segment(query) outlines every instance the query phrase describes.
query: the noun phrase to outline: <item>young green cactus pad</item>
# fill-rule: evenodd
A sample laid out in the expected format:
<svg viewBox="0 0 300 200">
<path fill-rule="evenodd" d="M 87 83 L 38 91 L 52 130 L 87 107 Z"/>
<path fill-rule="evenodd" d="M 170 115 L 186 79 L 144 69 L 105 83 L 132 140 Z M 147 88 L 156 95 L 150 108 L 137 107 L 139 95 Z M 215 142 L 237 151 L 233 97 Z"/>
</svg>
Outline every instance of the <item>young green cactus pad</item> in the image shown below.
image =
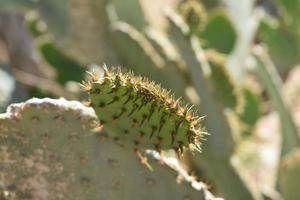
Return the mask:
<svg viewBox="0 0 300 200">
<path fill-rule="evenodd" d="M 196 182 L 194 178 L 187 176 L 186 172 L 174 160 L 159 158 L 160 163 L 150 155 L 146 154 L 155 172 L 150 171 L 142 164 L 133 151 L 103 137 L 94 130 L 97 125 L 97 119 L 93 109 L 84 106 L 78 102 L 61 99 L 32 99 L 24 103 L 16 104 L 9 107 L 7 113 L 0 114 L 0 199 L 11 200 L 29 199 L 48 200 L 75 200 L 90 199 L 129 200 L 176 199 L 188 199 L 211 200 L 215 199 L 206 188 L 203 183 Z M 179 185 L 175 180 L 176 175 L 184 180 Z"/>
<path fill-rule="evenodd" d="M 84 83 L 84 87 L 90 94 L 91 102 L 100 120 L 104 125 L 110 136 L 116 140 L 125 141 L 126 145 L 158 150 L 174 148 L 177 152 L 181 153 L 184 147 L 200 150 L 200 139 L 202 135 L 202 130 L 200 124 L 201 118 L 195 115 L 189 106 L 183 107 L 180 99 L 175 100 L 169 92 L 152 82 L 142 77 L 135 76 L 131 73 L 123 73 L 118 69 L 107 69 L 104 65 L 104 72 L 100 78 L 93 74 L 88 82 Z"/>
</svg>

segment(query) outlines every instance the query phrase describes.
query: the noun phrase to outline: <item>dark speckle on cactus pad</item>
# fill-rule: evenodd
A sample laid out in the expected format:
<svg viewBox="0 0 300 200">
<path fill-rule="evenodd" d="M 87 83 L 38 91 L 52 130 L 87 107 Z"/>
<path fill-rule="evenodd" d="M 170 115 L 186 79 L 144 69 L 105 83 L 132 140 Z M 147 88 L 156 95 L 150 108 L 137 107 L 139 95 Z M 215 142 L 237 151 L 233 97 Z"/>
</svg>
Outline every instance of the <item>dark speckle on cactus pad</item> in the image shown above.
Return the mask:
<svg viewBox="0 0 300 200">
<path fill-rule="evenodd" d="M 183 106 L 179 99 L 175 100 L 173 96 L 167 91 L 156 84 L 142 77 L 136 76 L 132 73 L 122 73 L 120 69 L 108 69 L 104 66 L 104 72 L 101 77 L 89 72 L 90 78 L 88 81 L 83 83 L 84 88 L 90 93 L 91 102 L 100 120 L 105 122 L 104 127 L 108 132 L 110 137 L 121 143 L 137 148 L 150 149 L 155 149 L 159 151 L 162 149 L 175 149 L 178 153 L 182 153 L 184 147 L 185 148 L 200 150 L 200 141 L 203 131 L 200 125 L 201 118 L 195 115 L 191 107 Z"/>
</svg>

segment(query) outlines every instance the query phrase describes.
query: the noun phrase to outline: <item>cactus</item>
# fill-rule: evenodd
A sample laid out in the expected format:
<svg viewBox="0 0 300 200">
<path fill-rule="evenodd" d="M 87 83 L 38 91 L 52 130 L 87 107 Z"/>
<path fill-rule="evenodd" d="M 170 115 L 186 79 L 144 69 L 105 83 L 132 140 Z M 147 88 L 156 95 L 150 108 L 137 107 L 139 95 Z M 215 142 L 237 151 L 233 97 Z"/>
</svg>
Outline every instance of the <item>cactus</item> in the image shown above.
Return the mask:
<svg viewBox="0 0 300 200">
<path fill-rule="evenodd" d="M 0 11 L 16 13 L 25 12 L 29 10 L 35 10 L 41 19 L 45 21 L 48 28 L 48 32 L 54 39 L 55 44 L 69 56 L 76 58 L 81 63 L 103 62 L 103 60 L 116 64 L 120 61 L 109 42 L 110 41 L 108 23 L 108 17 L 105 11 L 106 0 L 89 1 L 73 0 L 29 1 L 31 0 L 0 0 Z M 87 18 L 89 19 L 89 23 L 85 23 Z"/>
<path fill-rule="evenodd" d="M 222 53 L 229 54 L 233 49 L 236 42 L 237 36 L 237 34 L 231 22 L 225 14 L 225 13 L 218 11 L 220 12 L 215 12 L 211 13 L 208 19 L 206 27 L 203 30 L 199 35 L 199 36 L 203 41 L 204 39 L 204 45 L 217 50 Z M 220 37 L 220 33 L 222 33 L 222 37 Z"/>
<path fill-rule="evenodd" d="M 262 41 L 267 44 L 269 51 L 270 49 L 270 54 L 272 58 L 278 67 L 279 72 L 284 76 L 287 74 L 288 69 L 290 69 L 299 62 L 299 58 L 300 50 L 299 42 L 297 39 L 298 36 L 295 33 L 285 29 L 282 27 L 274 27 L 271 25 L 263 21 L 260 25 L 259 30 L 260 30 L 259 35 Z"/>
<path fill-rule="evenodd" d="M 280 168 L 279 173 L 279 181 L 280 189 L 282 192 L 284 199 L 286 199 L 295 200 L 300 198 L 299 188 L 300 180 L 300 149 L 298 148 L 292 151 L 283 158 Z"/>
<path fill-rule="evenodd" d="M 201 117 L 196 116 L 193 110 L 187 106 L 184 107 L 180 101 L 180 99 L 176 100 L 166 90 L 142 77 L 136 77 L 131 73 L 123 73 L 116 69 L 108 69 L 104 66 L 104 72 L 101 77 L 91 74 L 90 80 L 84 84 L 84 88 L 90 93 L 91 103 L 101 121 L 109 133 L 110 137 L 123 142 L 128 146 L 132 146 L 136 148 L 141 147 L 145 149 L 154 149 L 158 151 L 162 149 L 175 149 L 178 153 L 182 153 L 185 146 L 192 150 L 196 149 L 200 152 L 200 139 L 203 133 L 200 123 Z"/>
<path fill-rule="evenodd" d="M 281 120 L 282 138 L 282 157 L 292 150 L 292 149 L 296 148 L 300 146 L 300 139 L 298 135 L 295 123 L 292 117 L 286 102 L 282 95 L 282 81 L 273 63 L 270 59 L 266 51 L 262 48 L 257 46 L 257 47 L 253 49 L 253 53 L 257 62 L 256 68 L 255 69 L 257 73 L 261 79 L 264 83 L 274 106 L 277 110 L 279 114 Z"/>
<path fill-rule="evenodd" d="M 110 2 L 110 6 L 114 8 L 116 10 L 114 11 L 118 20 L 123 21 L 131 25 L 136 29 L 140 31 L 145 27 L 147 23 L 139 0 L 129 0 L 125 1 L 111 0 Z M 129 15 L 128 16 L 128 12 L 130 12 L 133 14 Z M 134 10 L 134 12 L 131 11 Z"/>
<path fill-rule="evenodd" d="M 159 83 L 164 87 L 169 88 L 177 95 L 185 97 L 193 103 L 197 103 L 199 101 L 199 97 L 195 94 L 194 89 L 191 85 L 186 75 L 185 68 L 172 44 L 161 30 L 150 26 L 144 27 L 145 35 L 143 32 L 139 32 L 137 28 L 123 21 L 117 17 L 110 17 L 111 26 L 113 33 L 113 41 L 119 54 L 121 54 L 126 64 L 125 66 L 144 76 L 150 77 L 155 81 Z M 109 4 L 108 15 L 113 16 L 119 10 L 114 7 L 113 4 Z M 128 52 L 128 48 L 132 50 Z M 171 73 L 173 77 L 169 77 Z"/>
<path fill-rule="evenodd" d="M 144 31 L 148 40 L 159 54 L 163 58 L 165 62 L 164 68 L 160 70 L 167 78 L 168 82 L 166 83 L 172 91 L 176 94 L 184 97 L 194 104 L 199 104 L 199 98 L 193 91 L 192 85 L 186 71 L 186 67 L 182 61 L 175 47 L 171 42 L 165 33 L 153 27 L 148 26 Z M 169 77 L 171 73 L 173 77 Z"/>
<path fill-rule="evenodd" d="M 6 113 L 0 115 L 0 197 L 7 199 L 94 199 L 181 199 L 187 198 L 209 200 L 215 199 L 202 183 L 198 183 L 173 161 L 163 157 L 155 158 L 166 164 L 162 166 L 148 153 L 150 165 L 155 169 L 153 173 L 143 165 L 133 151 L 106 138 L 104 133 L 99 133 L 98 121 L 92 109 L 84 106 L 78 102 L 61 99 L 31 99 L 24 103 L 14 104 L 9 107 Z M 183 177 L 184 182 L 177 184 L 173 178 L 177 175 Z M 170 166 L 173 170 L 169 169 L 165 166 Z"/>
<path fill-rule="evenodd" d="M 239 118 L 241 121 L 242 125 L 244 128 L 244 133 L 249 136 L 258 119 L 260 115 L 260 109 L 259 98 L 248 88 L 244 88 L 243 91 L 243 98 L 244 104 L 242 109 L 240 113 L 239 114 Z"/>
<path fill-rule="evenodd" d="M 231 108 L 232 110 L 236 110 L 238 113 L 243 105 L 243 104 L 241 96 L 239 89 L 235 83 L 233 79 L 226 68 L 226 61 L 224 57 L 220 54 L 214 51 L 207 51 L 206 54 L 207 59 L 211 70 L 211 74 L 209 80 L 211 83 L 212 92 L 215 97 L 215 99 L 220 99 L 220 103 L 221 103 L 223 108 Z"/>
<path fill-rule="evenodd" d="M 183 18 L 190 28 L 190 34 L 196 34 L 200 33 L 203 29 L 207 22 L 207 14 L 203 5 L 196 1 L 192 0 L 190 1 L 186 1 L 179 5 L 179 10 Z"/>
<path fill-rule="evenodd" d="M 228 198 L 234 198 L 238 199 L 247 194 L 249 199 L 254 198 L 251 193 L 245 185 L 242 179 L 229 162 L 222 170 L 218 168 L 213 169 L 211 165 L 204 166 L 206 164 L 211 163 L 221 157 L 219 153 L 221 154 L 224 160 L 220 161 L 222 163 L 230 157 L 232 153 L 232 148 L 227 149 L 233 142 L 231 129 L 228 125 L 227 117 L 219 113 L 223 113 L 224 98 L 222 94 L 226 94 L 225 97 L 229 97 L 227 102 L 233 103 L 226 106 L 233 108 L 240 107 L 241 99 L 236 90 L 235 85 L 230 77 L 224 67 L 215 67 L 221 65 L 214 65 L 212 70 L 209 65 L 215 62 L 211 57 L 210 59 L 210 63 L 206 63 L 203 68 L 204 71 L 208 72 L 199 84 L 195 84 L 201 76 L 201 71 L 189 71 L 189 67 L 198 65 L 199 61 L 193 56 L 194 52 L 187 39 L 182 39 L 182 35 L 181 30 L 177 31 L 171 26 L 169 33 L 169 38 L 162 34 L 158 35 L 154 33 L 150 28 L 146 29 L 146 34 L 154 46 L 165 59 L 166 60 L 171 60 L 181 74 L 183 74 L 182 78 L 187 83 L 186 86 L 197 90 L 197 97 L 200 93 L 202 105 L 201 109 L 206 110 L 202 113 L 209 114 L 209 118 L 215 120 L 208 120 L 208 122 L 215 122 L 212 124 L 206 125 L 209 132 L 218 132 L 223 133 L 222 135 L 212 136 L 210 138 L 217 146 L 207 145 L 212 149 L 207 149 L 207 152 L 203 152 L 201 164 L 200 165 L 208 169 L 210 175 L 216 182 L 221 191 L 223 188 Z M 235 190 L 230 191 L 230 188 L 227 188 L 228 184 L 228 180 L 217 175 L 219 173 L 225 173 L 233 179 L 232 181 L 235 185 Z M 163 79 L 164 74 L 155 75 L 150 72 L 148 75 L 154 79 Z M 188 99 L 189 99 L 185 91 L 178 92 L 176 91 L 175 93 L 183 96 Z M 219 79 L 220 75 L 224 81 L 225 86 L 221 84 Z M 172 80 L 173 73 L 168 75 L 168 81 Z M 219 87 L 225 88 L 225 92 L 217 89 Z M 188 28 L 183 28 L 186 32 L 184 33 L 189 33 Z M 216 99 L 217 95 L 222 96 L 222 99 Z M 135 72 L 143 69 L 141 68 L 135 68 Z M 237 191 L 244 191 L 238 194 L 233 194 Z M 173 83 L 170 88 L 176 87 Z M 216 92 L 213 94 L 212 88 Z M 212 113 L 216 114 L 212 118 Z M 171 41 L 171 45 L 162 45 L 165 44 L 170 44 Z M 170 66 L 166 66 L 165 68 L 170 68 Z M 234 102 L 230 102 L 233 98 Z M 210 110 L 214 107 L 214 111 Z M 154 69 L 158 67 L 155 65 Z M 210 74 L 211 71 L 215 73 Z M 203 99 L 205 102 L 203 105 Z M 218 124 L 216 127 L 216 121 Z"/>
<path fill-rule="evenodd" d="M 234 199 L 260 199 L 258 192 L 251 188 L 241 175 L 236 170 L 229 161 L 232 154 L 232 149 L 234 145 L 233 134 L 219 100 L 215 98 L 210 88 L 209 82 L 212 75 L 210 66 L 200 45 L 198 38 L 195 35 L 190 38 L 186 35 L 189 32 L 188 27 L 176 13 L 170 11 L 168 15 L 171 25 L 170 31 L 169 32 L 171 40 L 176 44 L 184 60 L 187 64 L 190 76 L 196 88 L 197 92 L 201 98 L 201 103 L 202 113 L 206 113 L 211 120 L 203 121 L 209 133 L 213 133 L 209 138 L 207 146 L 204 145 L 205 150 L 202 155 L 196 156 L 192 162 L 197 166 L 202 166 L 209 176 L 216 181 L 217 188 L 222 191 L 225 198 Z M 228 187 L 228 181 L 230 180 L 231 187 Z"/>
<path fill-rule="evenodd" d="M 74 0 L 50 1 L 0 0 L 0 10 L 18 11 L 35 9 L 36 18 L 27 21 L 45 61 L 57 69 L 59 83 L 64 84 L 70 80 L 81 80 L 84 69 L 79 65 L 93 63 L 120 65 L 132 69 L 135 73 L 150 78 L 175 93 L 172 95 L 144 78 L 136 77 L 131 73 L 123 73 L 115 69 L 108 69 L 97 78 L 94 72 L 84 87 L 90 94 L 91 104 L 98 114 L 82 114 L 77 108 L 48 103 L 24 103 L 25 107 L 12 110 L 0 119 L 0 135 L 7 138 L 0 138 L 0 158 L 7 163 L 0 162 L 0 199 L 29 198 L 33 196 L 38 199 L 45 198 L 36 195 L 53 194 L 50 198 L 75 199 L 214 199 L 203 184 L 194 182 L 195 178 L 182 173 L 179 165 L 172 165 L 167 157 L 172 151 L 164 150 L 174 148 L 180 156 L 172 158 L 174 162 L 178 160 L 202 180 L 207 178 L 212 184 L 214 191 L 228 199 L 280 199 L 277 189 L 287 199 L 298 199 L 297 180 L 299 141 L 296 127 L 288 107 L 298 105 L 286 103 L 281 90 L 281 81 L 275 69 L 276 64 L 282 76 L 299 61 L 299 23 L 299 3 L 291 0 L 269 1 L 245 1 L 241 3 L 230 0 L 218 7 L 218 1 L 176 0 L 150 2 L 146 0 L 92 0 L 88 1 Z M 205 130 L 195 121 L 206 115 L 201 124 L 205 125 L 210 136 L 201 145 L 202 154 L 190 149 L 199 149 L 200 140 Z M 278 127 L 282 123 L 282 148 L 275 131 L 261 131 L 261 125 Z M 259 21 L 262 17 L 259 6 L 264 7 L 273 17 L 273 24 Z M 81 121 L 83 115 L 96 122 L 98 116 L 106 131 L 99 132 L 100 125 L 95 125 L 91 122 Z M 280 121 L 264 122 L 265 116 L 275 116 L 274 110 L 278 111 Z M 178 12 L 168 11 L 165 17 L 161 16 L 163 5 L 168 5 Z M 254 76 L 260 77 L 261 82 L 247 82 L 245 89 L 244 79 Z M 180 102 L 194 103 L 197 111 L 191 111 Z M 260 52 L 253 45 L 267 44 L 268 51 Z M 185 176 L 180 186 L 173 179 L 178 173 Z M 281 163 L 277 188 L 275 184 L 279 159 Z M 253 63 L 257 74 L 244 70 Z M 58 94 L 71 99 L 79 97 L 78 92 L 71 97 L 62 92 Z M 37 27 L 42 19 L 46 29 L 41 32 Z M 41 157 L 39 149 L 52 155 Z M 57 173 L 57 164 L 67 171 Z M 49 184 L 38 188 L 32 183 L 43 183 Z M 190 185 L 201 185 L 199 191 L 195 191 Z M 264 160 L 265 154 L 271 152 L 273 156 Z M 255 62 L 248 58 L 252 51 Z M 65 68 L 72 68 L 72 72 L 65 73 Z M 28 112 L 35 114 L 29 121 Z M 33 164 L 28 169 L 28 162 L 33 160 Z M 40 133 L 46 133 L 45 137 L 39 138 Z M 32 10 L 25 19 L 32 17 Z M 52 84 L 39 81 L 45 86 Z M 175 95 L 183 100 L 174 100 Z M 78 137 L 70 133 L 81 133 Z M 172 173 L 167 167 L 176 169 Z M 235 13 L 237 8 L 244 12 Z M 266 168 L 270 173 L 264 175 Z M 47 133 L 45 126 L 50 127 Z M 281 159 L 278 153 L 282 150 Z"/>
<path fill-rule="evenodd" d="M 203 42 L 206 47 L 215 49 L 222 53 L 229 54 L 233 49 L 237 36 L 236 32 L 231 22 L 226 15 L 226 14 L 219 9 L 208 14 L 205 7 L 199 2 L 195 0 L 189 0 L 185 1 L 179 5 L 179 12 L 185 22 L 189 27 L 190 34 L 197 35 Z M 222 37 L 220 37 L 219 33 L 222 33 Z M 222 39 L 226 37 L 226 40 Z"/>
<path fill-rule="evenodd" d="M 161 70 L 164 66 L 164 61 L 162 57 L 156 52 L 150 42 L 139 32 L 135 28 L 128 24 L 124 22 L 114 21 L 111 25 L 112 29 L 114 32 L 114 41 L 117 47 L 116 48 L 120 54 L 124 55 L 126 64 L 134 70 L 142 74 L 143 74 L 142 70 L 139 70 L 135 67 L 143 65 L 144 63 L 143 67 L 149 69 L 148 73 L 155 77 L 160 77 L 157 81 L 163 84 L 163 85 L 167 85 L 166 81 L 163 76 L 162 79 L 159 75 L 161 74 Z M 129 47 L 132 51 L 127 51 Z M 136 59 L 137 56 L 141 59 Z"/>
<path fill-rule="evenodd" d="M 70 81 L 70 80 L 79 82 L 80 81 L 84 78 L 84 75 L 85 69 L 75 60 L 66 55 L 51 42 L 49 41 L 44 41 L 40 42 L 39 47 L 41 53 L 45 60 L 55 68 L 57 72 L 57 81 L 62 84 L 64 84 L 68 81 Z"/>
<path fill-rule="evenodd" d="M 19 0 L 11 1 L 7 0 L 3 0 L 1 1 L 2 7 L 1 5 L 1 10 L 8 11 L 10 11 L 14 13 L 31 9 L 36 8 L 38 9 L 45 20 L 47 20 L 47 25 L 51 27 L 51 29 L 55 31 L 55 34 L 61 34 L 65 33 L 66 29 L 66 25 L 68 25 L 69 20 L 66 16 L 65 14 L 67 10 L 67 1 L 56 1 L 58 0 L 50 1 L 37 2 L 26 0 Z M 55 18 L 51 17 L 52 14 L 54 14 Z"/>
<path fill-rule="evenodd" d="M 293 1 L 282 0 L 275 3 L 279 11 L 275 19 L 273 16 L 272 20 L 267 18 L 262 20 L 260 24 L 258 34 L 260 39 L 268 46 L 269 53 L 277 68 L 281 76 L 285 77 L 290 69 L 299 63 L 300 47 L 299 32 L 294 30 L 299 30 L 299 2 Z"/>
</svg>

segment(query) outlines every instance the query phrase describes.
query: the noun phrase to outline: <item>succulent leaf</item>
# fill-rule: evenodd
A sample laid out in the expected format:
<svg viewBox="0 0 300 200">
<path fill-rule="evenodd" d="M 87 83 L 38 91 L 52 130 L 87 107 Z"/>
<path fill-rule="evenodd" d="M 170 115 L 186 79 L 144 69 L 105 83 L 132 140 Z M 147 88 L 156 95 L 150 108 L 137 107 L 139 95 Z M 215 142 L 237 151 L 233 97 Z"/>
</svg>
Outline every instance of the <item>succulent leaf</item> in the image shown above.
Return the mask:
<svg viewBox="0 0 300 200">
<path fill-rule="evenodd" d="M 159 151 L 162 149 L 175 149 L 179 152 L 182 152 L 184 147 L 199 150 L 200 140 L 202 134 L 202 130 L 199 117 L 195 115 L 191 109 L 183 106 L 179 99 L 175 100 L 173 96 L 169 92 L 145 78 L 135 76 L 131 73 L 123 73 L 117 69 L 105 69 L 104 77 L 97 77 L 92 74 L 89 82 L 85 84 L 85 88 L 89 91 L 92 105 L 101 121 L 111 137 L 120 141 L 129 146 L 140 147 L 147 149 L 155 149 Z"/>
</svg>

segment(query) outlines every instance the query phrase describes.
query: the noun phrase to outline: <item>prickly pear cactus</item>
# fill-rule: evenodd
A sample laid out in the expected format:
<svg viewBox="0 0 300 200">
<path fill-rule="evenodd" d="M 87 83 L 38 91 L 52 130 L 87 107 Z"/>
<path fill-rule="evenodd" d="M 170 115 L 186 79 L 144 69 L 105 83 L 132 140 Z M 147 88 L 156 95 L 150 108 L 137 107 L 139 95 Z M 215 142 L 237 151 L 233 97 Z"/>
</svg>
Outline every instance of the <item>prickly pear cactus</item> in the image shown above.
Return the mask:
<svg viewBox="0 0 300 200">
<path fill-rule="evenodd" d="M 95 110 L 100 120 L 104 125 L 110 136 L 116 140 L 126 141 L 128 146 L 139 147 L 150 149 L 155 149 L 159 151 L 162 149 L 174 149 L 181 154 L 184 147 L 200 150 L 200 139 L 202 135 L 202 130 L 199 122 L 201 118 L 195 115 L 191 109 L 187 107 L 183 107 L 180 99 L 176 100 L 169 92 L 163 89 L 158 85 L 143 78 L 135 76 L 131 73 L 123 73 L 119 70 L 115 69 L 108 70 L 105 66 L 104 71 L 100 78 L 92 74 L 90 80 L 84 84 L 84 88 L 90 93 L 91 103 Z"/>
<path fill-rule="evenodd" d="M 88 108 L 77 102 L 73 101 L 46 99 L 32 99 L 24 103 L 9 106 L 7 113 L 0 115 L 0 199 L 10 200 L 14 199 L 55 200 L 62 199 L 66 200 L 87 199 L 176 199 L 215 199 L 206 189 L 203 183 L 198 183 L 184 172 L 176 162 L 163 158 L 157 158 L 167 166 L 171 166 L 173 170 L 162 167 L 154 158 L 148 161 L 155 171 L 152 172 L 144 166 L 134 152 L 105 138 L 99 131 L 97 127 L 98 122 L 92 109 Z M 175 178 L 179 174 L 185 181 L 180 184 L 176 183 Z"/>
<path fill-rule="evenodd" d="M 226 198 L 239 200 L 240 199 L 261 199 L 259 191 L 246 181 L 244 175 L 229 161 L 233 153 L 235 145 L 234 137 L 232 129 L 229 124 L 224 111 L 226 105 L 224 104 L 223 99 L 217 98 L 221 96 L 218 89 L 213 90 L 216 86 L 233 94 L 226 96 L 234 99 L 235 95 L 233 92 L 231 82 L 226 75 L 223 68 L 212 66 L 205 52 L 202 48 L 198 37 L 194 36 L 189 36 L 189 27 L 179 15 L 172 10 L 168 10 L 167 13 L 170 25 L 169 34 L 170 40 L 174 42 L 184 61 L 188 66 L 187 70 L 195 88 L 201 99 L 201 112 L 206 113 L 208 120 L 203 121 L 209 133 L 212 133 L 205 144 L 205 151 L 200 155 L 193 157 L 193 164 L 195 162 L 196 170 L 203 169 L 208 176 L 213 180 L 215 180 L 215 185 Z M 224 85 L 218 86 L 218 83 L 223 83 L 226 82 L 229 86 L 224 87 Z M 216 78 L 216 74 L 224 80 L 221 81 Z M 235 103 L 234 105 L 239 105 Z"/>
<path fill-rule="evenodd" d="M 237 111 L 241 110 L 242 104 L 243 103 L 239 89 L 235 83 L 229 72 L 226 67 L 226 61 L 225 57 L 215 51 L 210 50 L 206 52 L 206 56 L 211 70 L 211 73 L 209 77 L 209 80 L 211 84 L 211 88 L 212 92 L 216 99 L 217 99 L 221 100 L 219 101 L 222 105 L 222 107 L 226 108 L 230 108 Z"/>
<path fill-rule="evenodd" d="M 259 97 L 254 94 L 249 88 L 243 88 L 242 92 L 243 94 L 243 108 L 242 108 L 240 113 L 239 114 L 239 118 L 244 128 L 244 134 L 249 135 L 249 134 L 254 127 L 260 116 L 260 101 Z"/>
</svg>

